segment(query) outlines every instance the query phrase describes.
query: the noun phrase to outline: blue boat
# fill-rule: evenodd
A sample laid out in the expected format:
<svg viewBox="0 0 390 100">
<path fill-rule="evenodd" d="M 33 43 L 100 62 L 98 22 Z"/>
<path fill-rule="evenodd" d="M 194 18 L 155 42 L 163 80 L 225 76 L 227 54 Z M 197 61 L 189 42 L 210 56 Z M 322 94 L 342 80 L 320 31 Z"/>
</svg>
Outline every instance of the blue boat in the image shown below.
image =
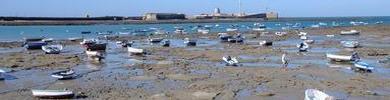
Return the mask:
<svg viewBox="0 0 390 100">
<path fill-rule="evenodd" d="M 37 41 L 33 42 L 26 42 L 24 45 L 25 48 L 29 50 L 40 49 L 42 49 L 42 45 L 43 46 L 47 45 L 47 43 L 42 41 Z"/>
<path fill-rule="evenodd" d="M 359 61 L 360 62 L 355 62 L 354 64 L 354 68 L 357 70 L 359 70 L 367 72 L 372 72 L 373 69 L 374 71 L 374 66 L 371 65 L 367 63 Z"/>
</svg>

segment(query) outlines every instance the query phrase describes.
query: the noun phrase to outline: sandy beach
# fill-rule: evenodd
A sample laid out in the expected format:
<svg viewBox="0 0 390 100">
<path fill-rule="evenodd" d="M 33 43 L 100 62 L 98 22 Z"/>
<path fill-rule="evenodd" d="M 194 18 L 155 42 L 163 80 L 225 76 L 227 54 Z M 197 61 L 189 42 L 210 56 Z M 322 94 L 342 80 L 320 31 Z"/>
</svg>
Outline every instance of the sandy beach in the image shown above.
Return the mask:
<svg viewBox="0 0 390 100">
<path fill-rule="evenodd" d="M 390 96 L 390 61 L 377 62 L 389 58 L 390 50 L 390 25 L 373 25 L 371 26 L 337 27 L 327 28 L 312 28 L 301 30 L 309 33 L 308 37 L 316 41 L 307 52 L 299 53 L 295 42 L 300 41 L 296 31 L 290 31 L 284 36 L 277 36 L 272 33 L 249 32 L 243 33 L 246 39 L 244 43 L 221 43 L 217 38 L 217 33 L 203 34 L 194 34 L 172 35 L 169 39 L 178 44 L 171 47 L 162 47 L 158 45 L 151 45 L 147 43 L 147 37 L 134 36 L 128 37 L 111 37 L 106 53 L 107 57 L 101 62 L 90 61 L 78 42 L 65 41 L 58 41 L 65 46 L 65 50 L 59 55 L 52 55 L 46 54 L 41 50 L 28 51 L 21 47 L 22 42 L 0 42 L 0 68 L 6 68 L 14 70 L 7 74 L 9 78 L 0 82 L 0 97 L 5 100 L 20 100 L 39 99 L 32 96 L 30 89 L 67 89 L 75 91 L 77 96 L 73 99 L 97 99 L 172 100 L 260 100 L 302 100 L 304 96 L 304 91 L 311 88 L 321 90 L 339 99 L 356 100 L 388 100 Z M 350 54 L 356 50 L 362 59 L 377 66 L 372 73 L 360 73 L 351 70 L 352 63 L 337 63 L 331 62 L 326 58 L 325 53 Z M 142 56 L 130 55 L 126 48 L 122 48 L 115 45 L 116 40 L 135 40 L 137 46 L 147 49 L 148 54 Z M 70 80 L 57 80 L 49 76 L 50 73 L 67 68 L 73 68 L 80 77 Z M 347 50 L 340 45 L 340 40 L 358 39 L 362 47 Z M 241 63 L 237 66 L 226 66 L 221 58 L 228 55 L 236 56 Z M 194 47 L 188 47 L 180 45 L 185 37 L 190 37 L 198 39 L 198 45 Z M 340 31 L 352 29 L 361 31 L 360 35 L 348 36 L 339 35 Z M 281 56 L 286 52 L 290 62 L 286 69 L 282 67 Z M 273 46 L 264 47 L 257 44 L 262 40 L 274 40 Z M 151 37 L 162 37 L 157 34 Z M 329 38 L 325 35 L 335 35 Z"/>
</svg>

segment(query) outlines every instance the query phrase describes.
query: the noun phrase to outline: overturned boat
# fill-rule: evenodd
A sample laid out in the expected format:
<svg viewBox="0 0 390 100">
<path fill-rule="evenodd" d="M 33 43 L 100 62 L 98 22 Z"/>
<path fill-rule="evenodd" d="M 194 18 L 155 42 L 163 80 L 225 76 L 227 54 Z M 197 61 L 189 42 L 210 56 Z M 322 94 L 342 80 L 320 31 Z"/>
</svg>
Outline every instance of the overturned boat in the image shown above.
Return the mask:
<svg viewBox="0 0 390 100">
<path fill-rule="evenodd" d="M 45 45 L 47 46 L 42 46 L 42 50 L 47 54 L 59 54 L 63 48 L 63 46 L 61 45 Z"/>
<path fill-rule="evenodd" d="M 51 76 L 60 80 L 71 79 L 75 77 L 76 76 L 74 71 L 72 70 L 66 70 L 62 71 L 59 71 L 51 74 Z"/>
<path fill-rule="evenodd" d="M 339 42 L 341 43 L 343 47 L 350 48 L 357 48 L 359 46 L 359 42 L 357 41 L 343 41 Z"/>
<path fill-rule="evenodd" d="M 36 97 L 42 98 L 57 99 L 70 98 L 74 97 L 74 93 L 73 91 L 65 90 L 30 90 L 32 91 L 32 95 Z"/>
<path fill-rule="evenodd" d="M 343 35 L 355 35 L 360 34 L 360 31 L 355 30 L 352 30 L 348 31 L 341 31 L 340 34 Z"/>
<path fill-rule="evenodd" d="M 237 57 L 233 57 L 227 56 L 228 57 L 224 57 L 222 58 L 224 62 L 225 62 L 227 66 L 238 66 L 239 63 L 237 59 L 235 58 Z"/>
<path fill-rule="evenodd" d="M 321 91 L 314 89 L 308 89 L 306 90 L 305 91 L 305 99 L 303 100 L 333 100 L 333 97 L 328 95 L 328 94 L 325 93 Z"/>
</svg>

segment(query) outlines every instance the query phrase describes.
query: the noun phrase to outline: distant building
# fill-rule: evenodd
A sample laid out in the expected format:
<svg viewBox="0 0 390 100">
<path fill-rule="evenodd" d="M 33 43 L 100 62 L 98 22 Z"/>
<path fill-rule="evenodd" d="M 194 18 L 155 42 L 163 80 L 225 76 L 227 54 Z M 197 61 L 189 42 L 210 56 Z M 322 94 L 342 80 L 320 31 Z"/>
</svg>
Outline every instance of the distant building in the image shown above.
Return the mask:
<svg viewBox="0 0 390 100">
<path fill-rule="evenodd" d="M 145 14 L 145 15 L 143 19 L 146 20 L 150 21 L 161 20 L 168 20 L 179 19 L 183 20 L 181 19 L 186 19 L 186 18 L 185 14 L 168 13 L 167 13 L 149 13 Z"/>
<path fill-rule="evenodd" d="M 278 19 L 278 13 L 274 12 L 267 12 L 266 14 L 266 18 L 269 19 Z"/>
</svg>

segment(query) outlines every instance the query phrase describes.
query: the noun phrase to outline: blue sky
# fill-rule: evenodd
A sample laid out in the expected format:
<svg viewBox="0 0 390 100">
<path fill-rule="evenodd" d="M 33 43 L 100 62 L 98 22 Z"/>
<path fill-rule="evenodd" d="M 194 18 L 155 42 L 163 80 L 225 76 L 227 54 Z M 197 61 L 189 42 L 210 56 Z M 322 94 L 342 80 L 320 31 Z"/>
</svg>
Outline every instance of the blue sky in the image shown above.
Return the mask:
<svg viewBox="0 0 390 100">
<path fill-rule="evenodd" d="M 66 17 L 75 16 L 84 16 L 88 13 L 92 16 L 105 16 L 109 15 L 116 16 L 131 16 L 142 15 L 147 12 L 161 12 L 184 13 L 189 15 L 193 15 L 203 13 L 211 13 L 213 9 L 218 7 L 225 13 L 238 13 L 238 0 L 1 0 L 0 7 L 0 16 L 68 16 Z M 390 16 L 390 0 L 242 0 L 243 10 L 247 13 L 255 13 L 264 12 L 266 7 L 271 10 L 279 12 L 280 16 L 287 17 L 298 17 L 341 16 Z"/>
</svg>

